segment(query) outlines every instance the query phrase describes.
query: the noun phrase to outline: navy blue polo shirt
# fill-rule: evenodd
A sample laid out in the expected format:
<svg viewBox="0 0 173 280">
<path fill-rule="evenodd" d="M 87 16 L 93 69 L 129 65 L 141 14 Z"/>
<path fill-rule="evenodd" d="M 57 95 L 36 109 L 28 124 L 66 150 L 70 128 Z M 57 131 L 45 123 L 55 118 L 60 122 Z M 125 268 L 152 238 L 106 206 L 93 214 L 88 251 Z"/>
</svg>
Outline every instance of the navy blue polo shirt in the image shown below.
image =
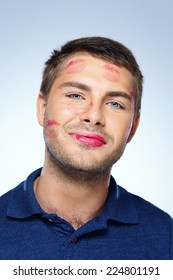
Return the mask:
<svg viewBox="0 0 173 280">
<path fill-rule="evenodd" d="M 49 214 L 43 211 L 37 201 L 33 189 L 33 181 L 40 175 L 41 169 L 37 169 L 27 179 L 12 190 L 3 195 L 0 199 L 0 259 L 8 260 L 9 259 L 35 259 L 50 260 L 55 259 L 68 260 L 78 260 L 107 259 L 120 260 L 135 259 L 139 260 L 144 259 L 173 259 L 173 241 L 172 237 L 173 231 L 173 223 L 172 219 L 169 215 L 143 199 L 128 192 L 116 184 L 112 176 L 110 182 L 108 199 L 102 213 L 85 224 L 76 231 L 70 224 L 53 213 Z"/>
</svg>

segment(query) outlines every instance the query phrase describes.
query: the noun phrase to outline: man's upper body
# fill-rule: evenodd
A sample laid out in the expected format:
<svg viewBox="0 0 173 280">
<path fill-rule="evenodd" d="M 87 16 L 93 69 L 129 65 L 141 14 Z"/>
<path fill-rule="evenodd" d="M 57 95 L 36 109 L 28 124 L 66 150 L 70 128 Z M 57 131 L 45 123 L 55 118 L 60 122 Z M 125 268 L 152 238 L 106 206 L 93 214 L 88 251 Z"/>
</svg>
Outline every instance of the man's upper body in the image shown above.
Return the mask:
<svg viewBox="0 0 173 280">
<path fill-rule="evenodd" d="M 1 245 L 2 258 L 8 258 L 11 250 L 11 258 L 84 259 L 115 259 L 171 258 L 171 229 L 172 223 L 170 217 L 141 199 L 129 194 L 124 190 L 112 183 L 111 174 L 112 167 L 122 155 L 127 144 L 131 141 L 139 125 L 143 78 L 138 65 L 132 53 L 123 45 L 110 39 L 98 37 L 80 38 L 69 42 L 59 50 L 54 51 L 50 59 L 46 62 L 40 91 L 37 101 L 37 110 L 38 122 L 43 128 L 45 147 L 45 160 L 40 174 L 34 175 L 19 187 L 2 197 L 0 203 L 3 214 L 0 219 L 1 223 Z"/>
<path fill-rule="evenodd" d="M 170 216 L 161 210 L 139 197 L 131 194 L 124 189 L 117 185 L 112 176 L 110 182 L 108 199 L 101 213 L 76 230 L 66 221 L 55 214 L 48 214 L 40 207 L 34 194 L 33 188 L 34 180 L 40 175 L 41 169 L 34 171 L 24 182 L 0 198 L 0 211 L 1 215 L 0 222 L 0 259 L 40 259 L 83 260 L 118 259 L 122 260 L 133 259 L 151 259 L 155 260 L 160 259 L 166 260 L 173 259 L 173 222 Z"/>
</svg>

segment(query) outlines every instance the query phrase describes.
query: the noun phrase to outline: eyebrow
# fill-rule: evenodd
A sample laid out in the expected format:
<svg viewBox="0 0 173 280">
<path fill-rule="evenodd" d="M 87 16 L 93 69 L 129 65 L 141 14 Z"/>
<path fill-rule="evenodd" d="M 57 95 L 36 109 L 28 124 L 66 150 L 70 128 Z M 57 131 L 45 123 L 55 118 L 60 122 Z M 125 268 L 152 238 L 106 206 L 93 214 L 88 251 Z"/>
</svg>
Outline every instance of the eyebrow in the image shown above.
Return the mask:
<svg viewBox="0 0 173 280">
<path fill-rule="evenodd" d="M 66 87 L 72 87 L 80 89 L 86 91 L 90 91 L 91 90 L 90 87 L 84 84 L 77 82 L 73 81 L 69 81 L 69 82 L 62 83 L 59 88 L 60 89 Z"/>
<path fill-rule="evenodd" d="M 59 86 L 59 89 L 67 87 L 72 87 L 80 89 L 86 91 L 91 91 L 91 88 L 89 86 L 82 83 L 81 83 L 74 81 L 71 81 L 63 83 Z M 125 92 L 121 91 L 109 91 L 107 92 L 106 93 L 106 97 L 122 97 L 131 102 L 132 101 L 132 97 Z"/>
<path fill-rule="evenodd" d="M 126 99 L 131 102 L 132 101 L 132 97 L 125 92 L 119 91 L 109 91 L 111 92 L 107 92 L 106 95 L 108 97 L 122 97 Z"/>
</svg>

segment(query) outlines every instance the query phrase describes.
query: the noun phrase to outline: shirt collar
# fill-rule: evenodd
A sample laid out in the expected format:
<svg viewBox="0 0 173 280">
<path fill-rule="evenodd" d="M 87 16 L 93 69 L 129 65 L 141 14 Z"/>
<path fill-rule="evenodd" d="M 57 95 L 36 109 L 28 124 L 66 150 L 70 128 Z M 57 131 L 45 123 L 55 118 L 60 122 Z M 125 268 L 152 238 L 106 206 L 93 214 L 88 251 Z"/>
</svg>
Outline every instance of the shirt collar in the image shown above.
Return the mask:
<svg viewBox="0 0 173 280">
<path fill-rule="evenodd" d="M 33 186 L 35 179 L 39 176 L 41 172 L 41 168 L 30 174 L 26 180 L 18 185 L 17 187 L 13 189 L 11 194 L 7 211 L 7 215 L 14 218 L 27 218 L 36 214 L 40 214 L 44 212 L 43 211 L 39 205 L 37 201 L 34 193 Z"/>
<path fill-rule="evenodd" d="M 132 224 L 138 224 L 139 222 L 139 217 L 134 203 L 132 194 L 120 186 L 116 184 L 116 183 L 113 177 L 111 175 L 110 185 L 110 189 L 109 194 L 105 208 L 105 213 L 107 221 L 108 220 L 113 220 L 121 223 Z"/>
<path fill-rule="evenodd" d="M 13 189 L 11 194 L 7 211 L 7 215 L 14 218 L 24 219 L 37 214 L 44 215 L 45 213 L 41 208 L 38 203 L 34 193 L 33 186 L 35 179 L 39 176 L 41 172 L 41 168 L 30 174 L 26 180 Z M 139 219 L 138 214 L 132 199 L 132 195 L 124 189 L 116 184 L 116 182 L 111 175 L 110 185 L 110 189 L 109 194 L 106 205 L 100 217 L 100 218 L 104 216 L 104 219 L 108 220 L 112 220 L 117 222 L 129 224 L 135 224 L 139 223 Z"/>
</svg>

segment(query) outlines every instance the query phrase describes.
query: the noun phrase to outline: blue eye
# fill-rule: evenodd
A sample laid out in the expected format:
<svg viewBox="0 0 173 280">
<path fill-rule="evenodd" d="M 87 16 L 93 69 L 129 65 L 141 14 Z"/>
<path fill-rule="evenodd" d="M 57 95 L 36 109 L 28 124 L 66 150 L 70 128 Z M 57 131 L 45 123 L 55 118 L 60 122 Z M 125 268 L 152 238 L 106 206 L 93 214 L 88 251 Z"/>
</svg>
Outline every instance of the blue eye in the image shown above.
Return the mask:
<svg viewBox="0 0 173 280">
<path fill-rule="evenodd" d="M 72 99 L 78 100 L 82 100 L 83 98 L 80 94 L 76 93 L 71 93 L 73 94 L 69 94 L 68 97 Z"/>
<path fill-rule="evenodd" d="M 107 104 L 111 107 L 115 109 L 123 109 L 123 106 L 118 103 L 114 101 L 112 102 L 108 102 Z"/>
</svg>

